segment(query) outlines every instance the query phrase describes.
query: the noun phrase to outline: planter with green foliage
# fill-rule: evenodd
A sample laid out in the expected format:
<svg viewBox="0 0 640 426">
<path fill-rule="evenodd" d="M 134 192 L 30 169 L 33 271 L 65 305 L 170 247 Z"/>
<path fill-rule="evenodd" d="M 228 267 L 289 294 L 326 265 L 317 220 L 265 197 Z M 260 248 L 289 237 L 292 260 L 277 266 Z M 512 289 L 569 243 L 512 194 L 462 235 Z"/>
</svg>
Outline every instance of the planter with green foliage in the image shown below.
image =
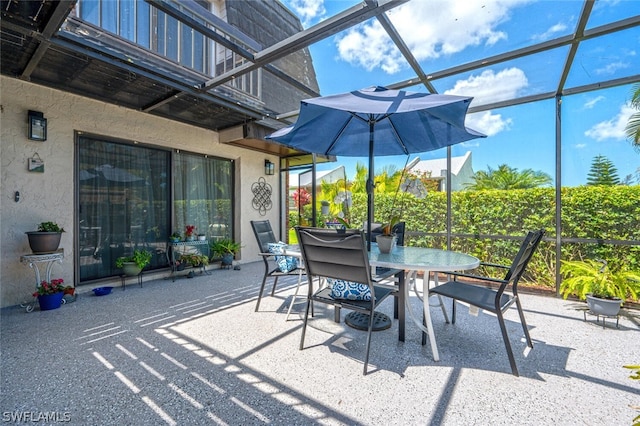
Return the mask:
<svg viewBox="0 0 640 426">
<path fill-rule="evenodd" d="M 231 239 L 222 239 L 211 243 L 211 252 L 214 257 L 222 259 L 222 265 L 231 265 L 234 257 L 241 248 L 241 244 L 236 242 Z"/>
<path fill-rule="evenodd" d="M 51 252 L 55 252 L 58 248 L 61 240 L 61 234 L 66 231 L 56 223 L 49 221 L 40 223 L 37 231 L 26 232 L 30 247 L 33 253 L 38 254 Z"/>
<path fill-rule="evenodd" d="M 560 289 L 563 298 L 573 295 L 582 300 L 586 300 L 591 311 L 596 315 L 617 316 L 620 306 L 627 300 L 637 301 L 640 294 L 640 273 L 624 268 L 612 271 L 604 260 L 594 260 L 588 259 L 584 261 L 562 261 L 561 271 L 563 279 Z"/>
<path fill-rule="evenodd" d="M 131 256 L 125 256 L 119 257 L 116 261 L 116 267 L 123 269 L 124 274 L 131 276 L 138 275 L 150 262 L 152 258 L 152 253 L 146 250 L 140 250 L 136 249 Z"/>
<path fill-rule="evenodd" d="M 208 265 L 209 261 L 208 257 L 205 255 L 193 253 L 185 253 L 180 255 L 179 261 L 190 265 L 194 267 L 200 267 Z"/>
</svg>

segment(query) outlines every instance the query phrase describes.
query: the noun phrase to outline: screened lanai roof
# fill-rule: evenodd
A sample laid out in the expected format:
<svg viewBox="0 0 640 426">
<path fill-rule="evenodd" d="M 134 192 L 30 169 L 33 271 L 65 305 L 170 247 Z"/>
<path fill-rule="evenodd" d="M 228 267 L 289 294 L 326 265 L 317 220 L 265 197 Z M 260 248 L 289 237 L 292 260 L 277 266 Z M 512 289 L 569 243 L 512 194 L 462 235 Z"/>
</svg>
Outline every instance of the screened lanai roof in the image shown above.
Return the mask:
<svg viewBox="0 0 640 426">
<path fill-rule="evenodd" d="M 1 70 L 3 74 L 217 131 L 245 126 L 258 123 L 262 130 L 245 146 L 285 157 L 298 154 L 262 139 L 263 134 L 295 120 L 295 109 L 276 109 L 270 104 L 230 89 L 229 84 L 244 74 L 259 68 L 301 93 L 300 99 L 379 85 L 397 89 L 474 95 L 470 113 L 640 81 L 640 1 L 619 0 L 551 1 L 452 1 L 448 0 L 282 1 L 304 23 L 304 30 L 264 47 L 191 0 L 147 0 L 149 4 L 183 22 L 244 58 L 242 66 L 210 77 L 160 57 L 102 29 L 85 23 L 73 14 L 76 1 L 1 0 Z M 283 68 L 282 59 L 304 48 L 310 49 L 320 91 Z"/>
</svg>

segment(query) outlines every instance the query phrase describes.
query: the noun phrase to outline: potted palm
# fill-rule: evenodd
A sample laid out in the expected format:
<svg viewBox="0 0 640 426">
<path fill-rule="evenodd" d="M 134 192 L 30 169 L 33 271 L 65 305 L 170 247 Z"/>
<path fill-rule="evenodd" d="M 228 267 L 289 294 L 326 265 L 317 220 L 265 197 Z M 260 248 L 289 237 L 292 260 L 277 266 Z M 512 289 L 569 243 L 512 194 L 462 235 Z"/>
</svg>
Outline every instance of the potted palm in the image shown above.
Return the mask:
<svg viewBox="0 0 640 426">
<path fill-rule="evenodd" d="M 142 270 L 149 264 L 152 258 L 152 253 L 146 250 L 142 250 L 134 249 L 132 256 L 122 256 L 117 259 L 115 264 L 117 268 L 123 269 L 124 274 L 130 276 L 134 276 L 140 274 Z"/>
<path fill-rule="evenodd" d="M 235 242 L 231 239 L 223 239 L 216 241 L 211 244 L 211 250 L 213 255 L 222 259 L 222 266 L 228 266 L 232 264 L 234 256 L 239 251 L 241 247 L 240 243 Z"/>
<path fill-rule="evenodd" d="M 640 293 L 640 274 L 625 267 L 612 271 L 605 260 L 594 260 L 588 259 L 584 261 L 562 261 L 561 271 L 563 279 L 560 289 L 562 295 L 565 299 L 571 294 L 582 300 L 586 300 L 589 309 L 593 314 L 607 316 L 617 316 L 620 308 L 625 300 L 638 300 Z"/>
<path fill-rule="evenodd" d="M 53 252 L 57 250 L 59 246 L 62 232 L 66 231 L 56 223 L 51 221 L 41 222 L 38 226 L 37 231 L 32 231 L 26 232 L 31 250 L 35 254 Z"/>
</svg>

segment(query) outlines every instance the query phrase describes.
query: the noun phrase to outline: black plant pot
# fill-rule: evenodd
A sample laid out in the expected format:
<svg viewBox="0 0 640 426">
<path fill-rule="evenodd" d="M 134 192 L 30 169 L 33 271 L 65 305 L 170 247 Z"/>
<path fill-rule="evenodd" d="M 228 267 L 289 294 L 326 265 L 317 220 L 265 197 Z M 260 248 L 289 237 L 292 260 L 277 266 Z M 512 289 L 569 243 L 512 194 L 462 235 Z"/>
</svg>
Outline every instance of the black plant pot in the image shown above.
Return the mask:
<svg viewBox="0 0 640 426">
<path fill-rule="evenodd" d="M 62 233 L 58 232 L 52 232 L 32 231 L 26 233 L 28 237 L 30 247 L 33 253 L 38 254 L 45 253 L 54 252 L 58 249 L 60 242 Z"/>
<path fill-rule="evenodd" d="M 233 253 L 227 253 L 223 255 L 221 261 L 224 266 L 232 265 L 234 256 Z"/>
</svg>

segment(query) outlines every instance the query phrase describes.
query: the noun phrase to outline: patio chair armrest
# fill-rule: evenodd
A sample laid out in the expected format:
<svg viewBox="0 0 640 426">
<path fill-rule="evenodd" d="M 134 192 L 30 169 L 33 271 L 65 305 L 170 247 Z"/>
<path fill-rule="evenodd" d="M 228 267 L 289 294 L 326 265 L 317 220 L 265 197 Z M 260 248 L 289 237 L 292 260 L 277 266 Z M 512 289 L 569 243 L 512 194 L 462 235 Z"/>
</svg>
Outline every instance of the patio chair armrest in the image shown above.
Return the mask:
<svg viewBox="0 0 640 426">
<path fill-rule="evenodd" d="M 257 253 L 261 256 L 268 257 L 275 256 L 274 253 L 266 252 L 259 252 L 261 253 Z"/>
<path fill-rule="evenodd" d="M 480 265 L 481 266 L 493 267 L 505 269 L 509 269 L 510 267 L 511 266 L 505 265 L 492 263 L 486 262 L 481 262 Z"/>
<path fill-rule="evenodd" d="M 452 272 L 440 271 L 435 271 L 436 273 L 450 275 L 454 276 L 454 281 L 460 277 L 470 279 L 487 282 L 502 284 L 506 282 L 504 279 L 501 279 L 483 276 L 476 275 L 472 274 Z"/>
</svg>

